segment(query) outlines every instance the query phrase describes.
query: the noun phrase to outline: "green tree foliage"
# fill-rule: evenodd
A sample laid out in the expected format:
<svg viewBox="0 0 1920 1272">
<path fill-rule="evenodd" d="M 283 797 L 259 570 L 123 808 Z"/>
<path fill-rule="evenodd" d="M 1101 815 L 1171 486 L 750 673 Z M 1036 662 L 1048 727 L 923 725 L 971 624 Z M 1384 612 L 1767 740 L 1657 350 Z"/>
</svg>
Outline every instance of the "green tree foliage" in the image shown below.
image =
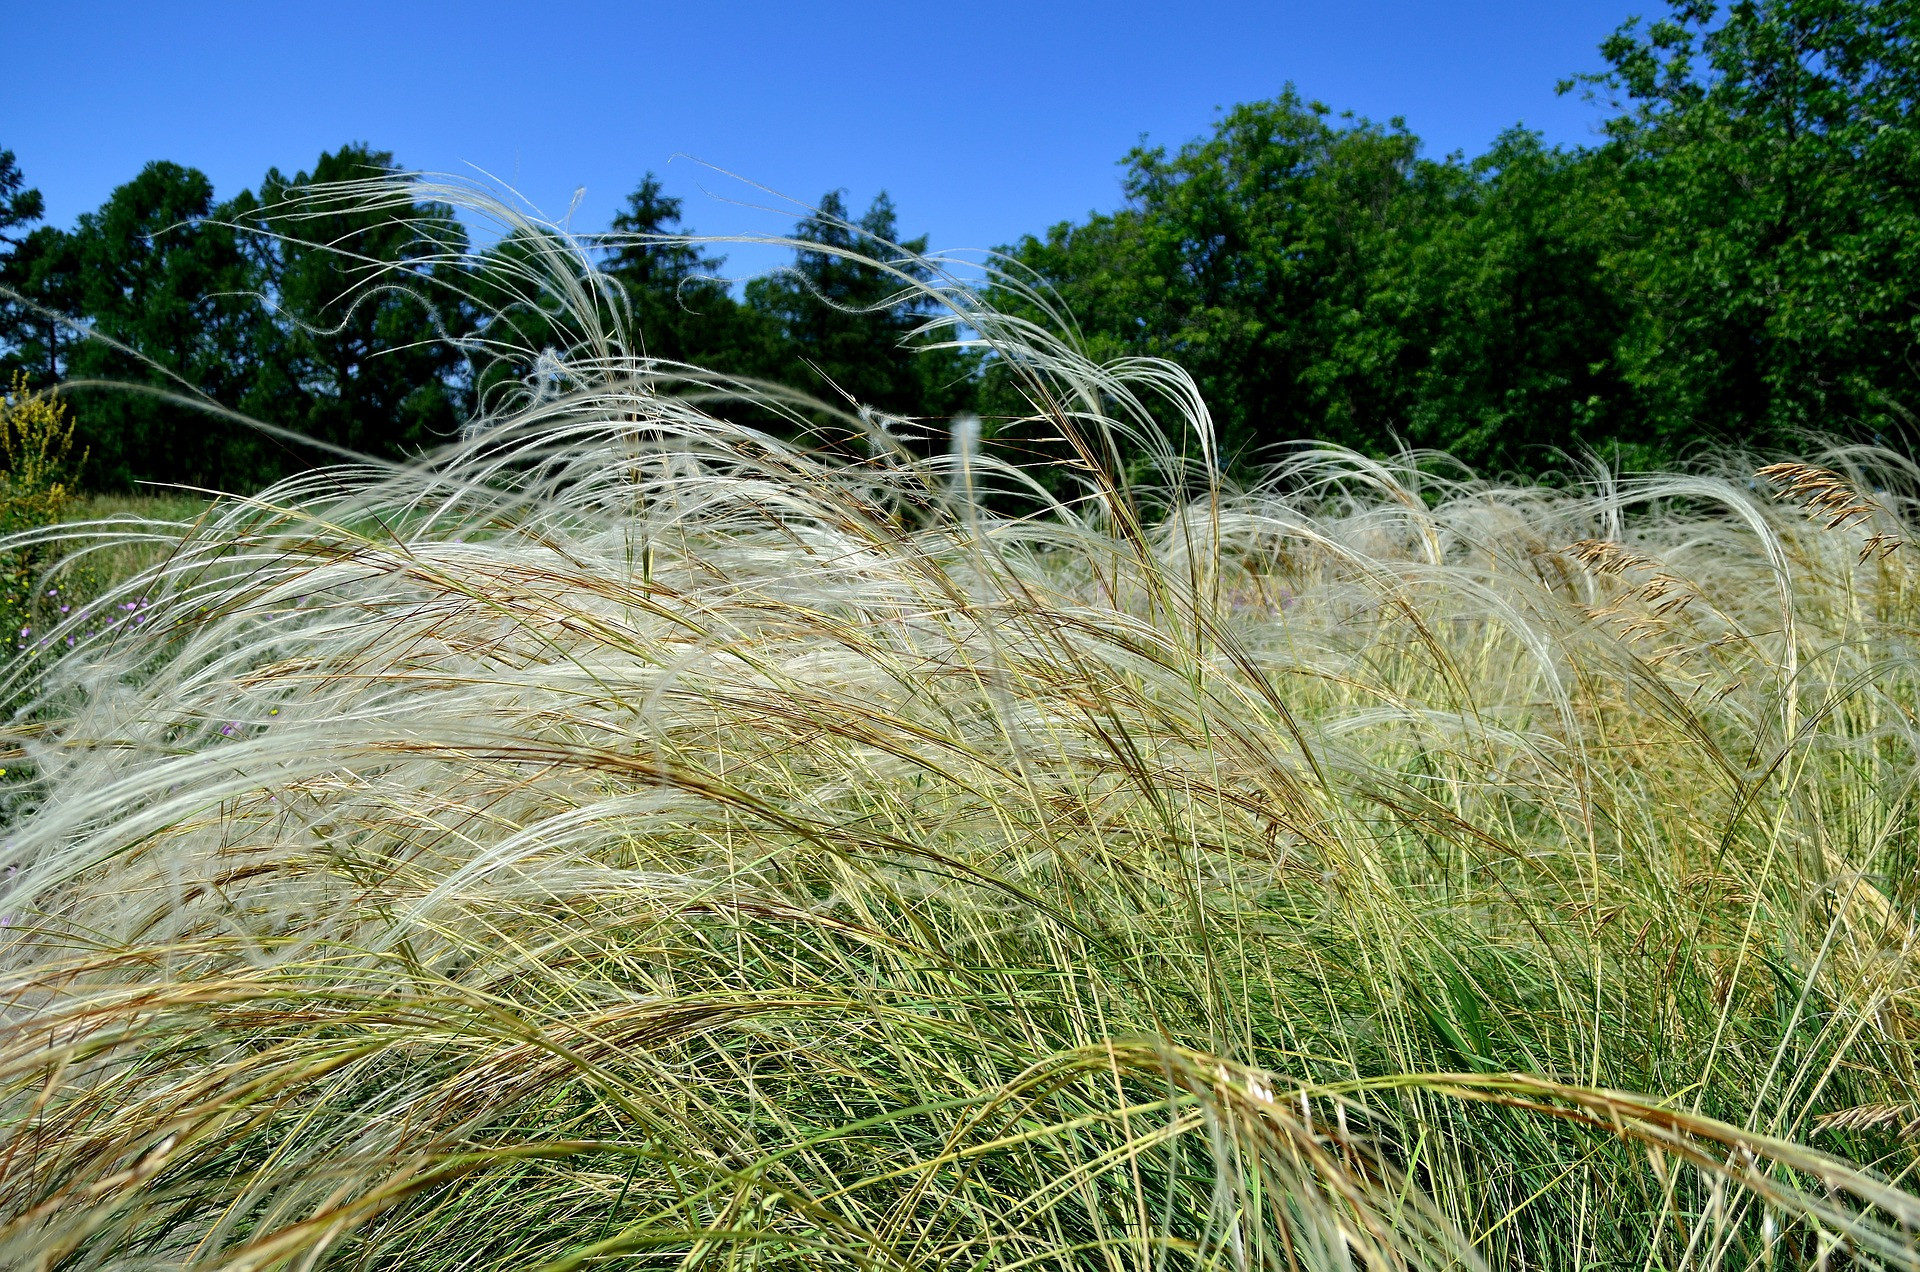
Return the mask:
<svg viewBox="0 0 1920 1272">
<path fill-rule="evenodd" d="M 9 153 L 0 155 L 0 281 L 29 301 L 0 308 L 0 341 L 7 366 L 41 382 L 63 378 L 140 386 L 153 393 L 92 387 L 77 393 L 80 443 L 94 456 L 86 477 L 92 485 L 121 489 L 140 479 L 245 490 L 315 462 L 330 452 L 272 437 L 237 418 L 240 414 L 376 457 L 399 457 L 450 437 L 465 407 L 461 360 L 453 343 L 469 320 L 457 285 L 465 238 L 449 207 L 315 194 L 320 183 L 368 179 L 392 171 L 392 156 L 361 145 L 323 154 L 311 173 L 268 172 L 258 195 L 246 191 L 219 205 L 204 173 L 172 163 L 152 163 L 67 233 L 45 226 L 17 233 L 41 212 L 37 193 L 27 189 Z M 71 314 L 100 338 L 88 340 L 48 315 Z"/>
<path fill-rule="evenodd" d="M 367 181 L 394 171 L 392 154 L 351 144 L 321 155 L 313 170 L 289 178 L 276 169 L 267 172 L 258 195 L 237 199 L 233 219 L 253 232 L 247 243 L 259 288 L 272 304 L 261 312 L 257 363 L 238 404 L 249 413 L 341 448 L 395 459 L 446 441 L 454 434 L 464 407 L 460 354 L 450 339 L 466 329 L 459 258 L 466 248 L 466 235 L 447 205 L 352 197 L 315 191 L 323 183 Z"/>
<path fill-rule="evenodd" d="M 480 327 L 469 340 L 475 366 L 475 401 L 483 409 L 494 409 L 539 377 L 538 363 L 544 353 L 568 353 L 580 337 L 565 317 L 568 298 L 560 291 L 588 285 L 588 266 L 557 233 L 517 230 L 485 250 L 466 285 Z"/>
<path fill-rule="evenodd" d="M 973 383 L 970 363 L 950 350 L 929 349 L 919 330 L 931 315 L 931 303 L 913 285 L 930 277 L 919 257 L 928 246 L 925 237 L 902 240 L 893 203 L 883 191 L 856 222 L 851 219 L 841 191 L 824 195 L 818 209 L 797 223 L 795 264 L 787 270 L 751 281 L 746 288 L 746 306 L 770 317 L 783 337 L 776 373 L 779 378 L 838 406 L 850 400 L 892 415 L 909 417 L 950 416 L 970 408 Z"/>
<path fill-rule="evenodd" d="M 50 226 L 29 227 L 44 216 L 44 202 L 39 190 L 27 187 L 13 151 L 0 149 L 0 288 L 0 351 L 0 366 L 9 371 L 24 371 L 40 382 L 56 380 L 63 370 L 63 353 L 72 336 L 44 311 L 67 313 L 78 309 L 77 275 L 66 235 Z"/>
<path fill-rule="evenodd" d="M 19 232 L 22 227 L 40 219 L 44 213 L 44 201 L 38 189 L 26 188 L 14 151 L 0 148 L 0 245 L 9 250 L 17 249 L 20 243 Z"/>
<path fill-rule="evenodd" d="M 215 208 L 211 183 L 198 170 L 158 161 L 116 190 L 100 210 L 81 216 L 68 244 L 80 311 L 103 339 L 78 341 L 67 350 L 65 370 L 71 378 L 141 384 L 178 397 L 231 405 L 243 399 L 258 361 L 260 329 L 255 277 L 225 208 Z M 260 471 L 264 441 L 243 425 L 174 400 L 142 393 L 93 390 L 77 401 L 80 442 L 92 452 L 92 480 L 116 488 L 143 477 L 210 485 L 230 484 Z"/>
<path fill-rule="evenodd" d="M 81 271 L 73 236 L 52 226 L 39 226 L 24 234 L 0 262 L 0 282 L 23 299 L 0 298 L 0 368 L 25 371 L 34 381 L 45 384 L 58 380 L 66 373 L 69 354 L 80 337 L 72 325 L 61 318 L 82 312 Z"/>
<path fill-rule="evenodd" d="M 1595 163 L 1615 163 L 1625 178 L 1612 209 L 1618 245 L 1609 263 L 1634 312 L 1619 358 L 1660 435 L 1675 447 L 1706 431 L 1779 443 L 1801 428 L 1892 432 L 1920 401 L 1920 124 L 1920 4 L 1913 0 L 1745 0 L 1724 8 L 1704 0 L 1674 0 L 1664 21 L 1623 26 L 1602 48 L 1612 68 L 1591 82 L 1621 110 Z"/>
<path fill-rule="evenodd" d="M 1395 408 L 1409 443 L 1446 451 L 1470 463 L 1499 471 L 1537 468 L 1563 453 L 1589 450 L 1644 455 L 1651 440 L 1615 353 L 1630 316 L 1630 304 L 1605 269 L 1613 234 L 1604 214 L 1620 181 L 1612 158 L 1545 148 L 1538 135 L 1516 128 L 1502 135 L 1488 153 L 1466 165 L 1434 165 L 1450 188 L 1446 203 L 1425 210 L 1434 220 L 1414 241 L 1394 245 L 1376 278 L 1378 310 L 1405 348 L 1406 378 L 1395 385 Z"/>
<path fill-rule="evenodd" d="M 523 227 L 486 250 L 473 276 L 472 289 L 482 329 L 474 344 L 483 350 L 477 381 L 481 403 L 490 409 L 507 401 L 501 393 L 523 388 L 546 392 L 542 366 L 591 353 L 580 344 L 593 337 L 579 329 L 579 313 L 596 312 L 600 337 L 620 339 L 629 352 L 719 371 L 762 377 L 778 369 L 781 333 L 769 315 L 739 304 L 716 273 L 723 262 L 689 241 L 692 231 L 680 225 L 681 200 L 665 195 L 657 178 L 649 171 L 615 218 L 594 259 L 554 232 Z"/>
<path fill-rule="evenodd" d="M 1568 427 L 1611 428 L 1609 337 L 1621 322 L 1598 274 L 1601 246 L 1583 224 L 1586 173 L 1576 158 L 1544 149 L 1534 135 L 1515 130 L 1474 164 L 1424 159 L 1401 120 L 1382 126 L 1304 100 L 1290 87 L 1274 100 L 1236 106 L 1203 138 L 1170 155 L 1164 148 L 1138 148 L 1127 156 L 1126 208 L 1025 239 L 1010 250 L 1016 269 L 1059 295 L 1099 356 L 1145 353 L 1172 358 L 1193 371 L 1206 389 L 1229 464 L 1257 463 L 1273 443 L 1317 437 L 1379 452 L 1403 443 L 1445 448 L 1473 462 L 1512 466 L 1543 444 L 1564 444 Z M 1001 287 L 993 300 L 1018 309 L 1025 302 L 1016 289 Z"/>
<path fill-rule="evenodd" d="M 686 241 L 693 231 L 682 225 L 683 200 L 665 194 L 657 176 L 649 171 L 613 219 L 602 269 L 619 284 L 630 310 L 630 324 L 642 351 L 652 356 L 677 361 L 696 361 L 716 369 L 761 375 L 772 369 L 779 334 L 762 313 L 739 305 L 717 273 L 725 261 Z"/>
<path fill-rule="evenodd" d="M 1018 262 L 1057 290 L 1099 355 L 1146 352 L 1179 360 L 1205 382 L 1226 449 L 1241 452 L 1269 437 L 1328 434 L 1350 440 L 1382 425 L 1384 377 L 1403 356 L 1403 344 L 1371 319 L 1373 283 L 1386 244 L 1420 230 L 1422 201 L 1446 197 L 1430 171 L 1415 162 L 1415 140 L 1402 129 L 1330 122 L 1325 106 L 1304 102 L 1290 89 L 1274 101 L 1238 106 L 1221 119 L 1213 135 L 1168 155 L 1164 148 L 1139 148 L 1127 155 L 1126 209 L 1025 239 L 1014 251 Z"/>
<path fill-rule="evenodd" d="M 1022 240 L 1010 253 L 1076 315 L 1094 352 L 1164 354 L 1198 374 L 1234 457 L 1244 462 L 1273 444 L 1322 437 L 1381 452 L 1411 442 L 1496 469 L 1542 467 L 1563 451 L 1589 448 L 1650 464 L 1712 442 L 1784 446 L 1803 430 L 1895 437 L 1920 397 L 1920 127 L 1920 0 L 1673 0 L 1665 20 L 1625 25 L 1602 47 L 1611 69 L 1588 82 L 1616 108 L 1603 144 L 1568 153 L 1514 130 L 1476 161 L 1424 159 L 1404 127 L 1340 118 L 1294 94 L 1235 108 L 1205 137 L 1178 150 L 1138 148 L 1127 157 L 1126 207 Z M 1023 303 L 1016 288 L 1000 288 L 1001 303 Z"/>
<path fill-rule="evenodd" d="M 927 278 L 927 268 L 912 256 L 925 250 L 924 238 L 897 245 L 896 212 L 883 194 L 859 222 L 850 221 L 840 194 L 827 195 L 819 212 L 801 220 L 794 266 L 748 284 L 743 302 L 718 275 L 724 259 L 708 254 L 682 223 L 682 205 L 648 172 L 599 242 L 600 258 L 591 262 L 554 234 L 523 228 L 486 250 L 471 283 L 483 327 L 474 344 L 484 350 L 477 379 L 483 406 L 504 405 L 517 390 L 548 391 L 542 369 L 582 353 L 578 314 L 599 311 L 602 333 L 622 333 L 631 351 L 658 359 L 801 388 L 839 407 L 849 399 L 903 417 L 949 416 L 967 408 L 973 386 L 972 363 L 950 350 L 934 348 L 916 332 L 930 315 L 929 305 L 909 284 Z M 793 427 L 791 418 L 748 409 L 752 424 L 779 431 Z"/>
<path fill-rule="evenodd" d="M 599 261 L 531 230 L 510 235 L 469 266 L 464 232 L 447 206 L 397 200 L 373 181 L 394 171 L 392 155 L 358 144 L 323 154 L 311 172 L 269 171 L 260 187 L 217 205 L 205 175 L 173 164 L 153 163 L 68 233 L 46 228 L 4 240 L 3 277 L 40 307 L 14 306 L 1 339 L 10 363 L 39 375 L 139 385 L 155 393 L 89 389 L 83 427 L 95 484 L 119 488 L 141 479 L 245 489 L 344 450 L 399 458 L 452 436 L 470 403 L 537 382 L 543 350 L 572 356 L 582 335 L 561 312 L 579 313 L 579 296 L 562 303 L 552 288 L 597 292 L 604 331 L 622 330 L 638 352 L 731 373 L 792 383 L 836 402 L 844 392 L 893 414 L 946 416 L 967 408 L 972 394 L 972 363 L 915 337 L 928 306 L 905 285 L 925 269 L 902 255 L 924 250 L 924 239 L 898 245 L 894 209 L 884 195 L 854 224 L 836 194 L 799 228 L 805 242 L 791 271 L 753 286 L 743 304 L 716 275 L 722 262 L 688 241 L 679 204 L 649 172 L 614 221 Z M 0 178 L 0 232 L 29 223 L 40 209 L 9 157 Z M 45 310 L 82 317 L 100 339 L 76 342 L 70 330 L 40 317 Z M 272 423 L 327 445 L 311 447 L 249 427 L 240 416 Z M 848 257 L 863 252 L 899 257 L 896 272 Z M 757 424 L 789 427 L 771 415 Z"/>
<path fill-rule="evenodd" d="M 1255 466 L 1282 444 L 1322 438 L 1377 452 L 1432 447 L 1491 471 L 1538 470 L 1589 449 L 1633 465 L 1659 464 L 1714 442 L 1785 447 L 1806 430 L 1899 439 L 1920 405 L 1920 0 L 1668 0 L 1665 18 L 1623 25 L 1601 48 L 1609 69 L 1584 81 L 1614 112 L 1598 145 L 1562 151 L 1517 128 L 1476 159 L 1425 157 L 1406 126 L 1341 116 L 1293 91 L 1225 111 L 1209 135 L 1173 150 L 1141 146 L 1125 157 L 1125 206 L 1021 240 L 989 302 L 1051 323 L 1040 297 L 1051 291 L 1098 356 L 1166 355 L 1198 376 L 1231 465 Z M 448 208 L 313 197 L 317 184 L 390 172 L 391 155 L 354 145 L 216 209 L 204 176 L 155 163 L 70 233 L 32 225 L 41 209 L 10 154 L 0 151 L 0 281 L 44 307 L 77 314 L 148 360 L 72 339 L 26 304 L 0 308 L 5 361 L 37 378 L 110 376 L 193 390 L 340 447 L 396 457 L 450 435 L 471 391 L 537 384 L 541 350 L 577 353 L 552 301 L 514 282 L 532 268 L 598 292 L 607 328 L 627 331 L 637 352 L 800 387 L 835 407 L 851 401 L 934 423 L 982 404 L 990 417 L 1029 409 L 1009 380 L 929 338 L 922 239 L 905 240 L 884 193 L 856 220 L 837 191 L 797 225 L 793 266 L 735 293 L 717 276 L 721 262 L 687 240 L 680 205 L 649 172 L 614 221 L 597 260 L 524 233 L 492 247 L 478 271 L 449 261 L 465 241 Z M 316 458 L 171 403 L 128 398 L 81 414 L 99 482 L 139 476 L 240 485 Z M 470 386 L 453 345 L 478 323 L 480 357 Z"/>
</svg>

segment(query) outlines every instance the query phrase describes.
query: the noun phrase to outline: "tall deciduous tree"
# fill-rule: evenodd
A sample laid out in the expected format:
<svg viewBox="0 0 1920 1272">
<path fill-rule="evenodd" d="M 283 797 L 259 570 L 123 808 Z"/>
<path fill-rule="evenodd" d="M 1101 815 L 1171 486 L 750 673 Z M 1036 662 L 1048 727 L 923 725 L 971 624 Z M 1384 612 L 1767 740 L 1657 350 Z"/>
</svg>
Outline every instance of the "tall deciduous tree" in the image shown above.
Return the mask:
<svg viewBox="0 0 1920 1272">
<path fill-rule="evenodd" d="M 1290 87 L 1274 100 L 1237 106 L 1222 117 L 1211 135 L 1170 154 L 1163 148 L 1139 148 L 1127 155 L 1126 208 L 1024 239 L 1010 250 L 1016 261 L 1064 300 L 1097 354 L 1149 353 L 1172 358 L 1196 374 L 1206 390 L 1229 458 L 1248 463 L 1272 442 L 1319 436 L 1365 446 L 1386 445 L 1410 424 L 1408 385 L 1428 359 L 1428 346 L 1412 338 L 1410 315 L 1426 298 L 1407 287 L 1402 260 L 1471 189 L 1459 166 L 1420 161 L 1417 140 L 1397 120 L 1385 127 L 1352 118 L 1334 119 L 1326 106 L 1304 100 Z M 1002 289 L 995 302 L 1019 308 L 1021 297 Z"/>
<path fill-rule="evenodd" d="M 1674 0 L 1664 20 L 1622 27 L 1602 48 L 1612 69 L 1590 81 L 1622 112 L 1611 122 L 1608 152 L 1626 177 L 1620 209 L 1620 248 L 1610 262 L 1631 294 L 1635 317 L 1621 347 L 1622 362 L 1662 433 L 1676 445 L 1706 432 L 1765 442 L 1787 441 L 1799 429 L 1889 431 L 1920 405 L 1920 12 L 1920 0 L 1744 0 L 1724 8 L 1707 0 Z"/>
<path fill-rule="evenodd" d="M 1610 156 L 1545 148 L 1538 135 L 1516 128 L 1502 135 L 1488 152 L 1455 173 L 1446 201 L 1430 210 L 1431 223 L 1420 235 L 1388 252 L 1371 288 L 1410 353 L 1408 378 L 1398 387 L 1405 439 L 1495 471 L 1536 470 L 1589 449 L 1632 464 L 1652 460 L 1658 450 L 1616 350 L 1631 317 L 1630 299 L 1605 267 L 1617 243 L 1618 166 Z"/>
</svg>

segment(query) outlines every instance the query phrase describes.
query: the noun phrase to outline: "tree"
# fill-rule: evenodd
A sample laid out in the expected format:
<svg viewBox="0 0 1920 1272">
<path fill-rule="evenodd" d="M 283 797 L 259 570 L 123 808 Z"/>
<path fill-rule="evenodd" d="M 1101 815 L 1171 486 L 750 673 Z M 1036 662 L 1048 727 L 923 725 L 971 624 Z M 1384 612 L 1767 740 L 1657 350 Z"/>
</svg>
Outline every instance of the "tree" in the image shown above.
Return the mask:
<svg viewBox="0 0 1920 1272">
<path fill-rule="evenodd" d="M 841 192 L 825 194 L 817 211 L 799 221 L 793 236 L 800 241 L 794 265 L 781 273 L 753 280 L 746 288 L 746 306 L 770 317 L 785 338 L 780 376 L 838 406 L 848 399 L 890 414 L 906 416 L 951 415 L 967 408 L 972 368 L 962 359 L 916 349 L 915 331 L 931 313 L 932 302 L 913 285 L 931 276 L 919 257 L 926 249 L 925 237 L 901 241 L 894 206 L 883 191 L 856 223 L 851 221 Z"/>
<path fill-rule="evenodd" d="M 20 244 L 19 228 L 40 219 L 44 214 L 44 202 L 39 190 L 26 188 L 13 151 L 0 148 L 0 245 L 16 249 Z"/>
<path fill-rule="evenodd" d="M 1752 8 L 1714 29 L 1701 45 L 1721 59 L 1709 76 L 1648 51 L 1693 49 L 1680 26 L 1661 25 L 1640 45 L 1629 31 L 1608 44 L 1616 85 L 1643 104 L 1616 122 L 1607 145 L 1569 153 L 1515 128 L 1475 161 L 1423 159 L 1405 126 L 1340 117 L 1292 92 L 1227 111 L 1210 135 L 1177 150 L 1140 147 L 1127 156 L 1126 207 L 1023 240 L 1010 254 L 1067 305 L 1095 356 L 1147 353 L 1175 359 L 1198 377 L 1231 463 L 1255 464 L 1274 443 L 1324 438 L 1375 452 L 1413 443 L 1494 471 L 1539 470 L 1588 448 L 1637 465 L 1665 462 L 1710 434 L 1764 443 L 1783 439 L 1785 426 L 1833 419 L 1842 399 L 1858 412 L 1901 377 L 1916 318 L 1910 204 L 1918 185 L 1897 174 L 1864 178 L 1873 151 L 1909 126 L 1893 105 L 1871 107 L 1852 141 L 1790 180 L 1765 176 L 1772 150 L 1830 127 L 1762 117 L 1763 103 L 1733 94 L 1747 124 L 1731 126 L 1730 84 L 1782 81 L 1784 71 L 1754 71 L 1755 47 L 1778 48 L 1741 27 L 1766 16 Z M 1888 77 L 1862 69 L 1821 116 L 1837 125 Z M 1757 194 L 1771 183 L 1798 188 L 1802 205 L 1788 217 Z M 1836 67 L 1868 65 L 1864 44 L 1827 41 Z M 1019 290 L 1002 286 L 992 299 L 1018 310 Z"/>
<path fill-rule="evenodd" d="M 0 358 L 0 369 L 21 371 L 36 383 L 47 384 L 65 377 L 72 348 L 82 338 L 65 319 L 80 313 L 82 300 L 79 258 L 72 236 L 52 226 L 39 226 L 27 233 L 0 264 L 0 281 L 25 302 L 0 298 L 0 344 L 6 347 Z"/>
<path fill-rule="evenodd" d="M 1767 445 L 1789 443 L 1803 429 L 1892 433 L 1920 398 L 1920 126 L 1920 0 L 1743 0 L 1724 9 L 1708 0 L 1673 0 L 1665 20 L 1622 26 L 1602 47 L 1611 70 L 1588 81 L 1622 112 L 1609 125 L 1607 149 L 1623 174 L 1620 247 L 1609 263 L 1633 293 L 1634 319 L 1622 342 L 1621 361 L 1662 435 L 1675 446 L 1704 433 Z"/>
<path fill-rule="evenodd" d="M 433 202 L 395 203 L 387 191 L 345 188 L 333 183 L 370 181 L 396 172 L 391 154 L 356 143 L 321 155 L 313 170 L 289 178 L 276 169 L 267 172 L 258 195 L 235 201 L 234 220 L 254 232 L 249 245 L 272 313 L 259 329 L 264 355 L 241 403 L 248 411 L 331 444 L 369 455 L 395 459 L 445 441 L 454 434 L 465 407 L 461 357 L 454 343 L 468 322 L 460 287 L 466 236 L 449 206 Z"/>
<path fill-rule="evenodd" d="M 474 306 L 474 398 L 477 408 L 488 411 L 502 404 L 502 394 L 526 386 L 538 373 L 537 363 L 544 353 L 561 354 L 572 351 L 581 337 L 577 321 L 567 310 L 568 298 L 557 289 L 563 286 L 575 289 L 576 296 L 587 289 L 589 270 L 559 233 L 517 229 L 484 251 L 470 273 L 467 292 Z"/>
<path fill-rule="evenodd" d="M 683 200 L 665 194 L 657 176 L 649 171 L 613 219 L 602 268 L 622 287 L 631 308 L 632 325 L 642 350 L 652 356 L 699 365 L 708 369 L 760 377 L 776 374 L 782 363 L 782 332 L 764 311 L 740 304 L 717 274 L 725 261 L 686 241 L 693 231 L 681 224 Z"/>
<path fill-rule="evenodd" d="M 1546 148 L 1537 134 L 1515 127 L 1465 168 L 1465 175 L 1418 241 L 1390 255 L 1373 289 L 1400 301 L 1382 305 L 1419 358 L 1405 389 L 1405 437 L 1412 444 L 1439 449 L 1487 471 L 1536 471 L 1589 449 L 1629 462 L 1651 461 L 1656 450 L 1634 391 L 1624 378 L 1616 349 L 1633 315 L 1629 298 L 1604 263 L 1616 246 L 1617 169 L 1609 155 Z"/>
<path fill-rule="evenodd" d="M 1054 290 L 1077 320 L 1095 357 L 1143 352 L 1175 359 L 1194 373 L 1204 387 L 1230 462 L 1254 463 L 1273 442 L 1320 436 L 1363 447 L 1384 447 L 1409 425 L 1409 385 L 1428 355 L 1407 329 L 1409 313 L 1421 300 L 1404 288 L 1407 255 L 1471 185 L 1459 166 L 1420 161 L 1417 140 L 1396 120 L 1385 127 L 1331 113 L 1288 88 L 1276 99 L 1233 107 L 1210 136 L 1169 155 L 1164 148 L 1135 148 L 1126 158 L 1126 208 L 1028 237 L 1007 251 L 1042 284 Z M 993 302 L 1019 309 L 1018 293 L 996 289 Z"/>
<path fill-rule="evenodd" d="M 602 269 L 621 284 L 631 308 L 634 330 L 645 350 L 657 357 L 682 359 L 688 351 L 686 318 L 730 298 L 714 276 L 721 263 L 681 237 L 682 200 L 666 195 L 656 175 L 649 171 L 627 199 L 627 206 L 614 216 Z"/>
<path fill-rule="evenodd" d="M 41 384 L 59 379 L 64 370 L 64 353 L 73 336 L 48 313 L 71 314 L 79 307 L 78 275 L 68 236 L 50 226 L 27 227 L 44 216 L 44 203 L 39 190 L 27 188 L 13 152 L 0 148 L 0 284 L 13 294 L 0 293 L 0 369 L 23 372 Z"/>
<path fill-rule="evenodd" d="M 240 399 L 257 365 L 256 278 L 223 211 L 214 207 L 212 185 L 202 172 L 159 161 L 116 190 L 99 210 L 81 216 L 65 252 L 80 309 L 103 340 L 82 340 L 66 350 L 66 372 L 76 380 L 101 380 L 143 385 L 165 393 L 230 405 Z M 123 488 L 138 477 L 218 486 L 246 480 L 260 469 L 267 441 L 245 426 L 178 402 L 130 390 L 90 391 L 78 413 L 78 443 L 91 451 L 91 478 L 96 484 Z"/>
</svg>

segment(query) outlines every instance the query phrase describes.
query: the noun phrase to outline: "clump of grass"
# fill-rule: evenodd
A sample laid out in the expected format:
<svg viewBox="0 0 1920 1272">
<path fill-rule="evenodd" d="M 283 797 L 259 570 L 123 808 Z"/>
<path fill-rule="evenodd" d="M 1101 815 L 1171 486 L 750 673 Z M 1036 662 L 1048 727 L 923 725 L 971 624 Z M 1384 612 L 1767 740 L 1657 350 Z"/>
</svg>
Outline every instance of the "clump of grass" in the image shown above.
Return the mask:
<svg viewBox="0 0 1920 1272">
<path fill-rule="evenodd" d="M 1746 470 L 1641 477 L 1583 490 L 1503 487 L 1333 450 L 1302 451 L 1259 489 L 1229 490 L 1150 427 L 1171 412 L 1207 442 L 1205 407 L 1174 366 L 1105 364 L 934 288 L 1027 387 L 1032 418 L 1079 457 L 1080 497 L 1057 501 L 959 427 L 953 452 L 928 460 L 876 445 L 861 464 L 728 421 L 795 409 L 792 395 L 632 354 L 599 301 L 564 369 L 429 463 L 312 473 L 177 526 L 168 553 L 114 594 L 152 598 L 146 624 L 93 638 L 30 682 L 34 725 L 14 730 L 36 773 L 8 834 L 0 1084 L 0 1252 L 22 1267 L 1252 1268 L 1914 1266 L 1920 1204 L 1912 1195 L 1920 676 L 1911 552 L 1859 552 L 1859 532 L 1762 493 Z M 1883 532 L 1910 538 L 1917 474 L 1896 456 L 1855 449 L 1817 458 L 1874 497 Z M 558 233 L 535 238 L 559 294 L 598 286 Z M 1122 482 L 1116 454 L 1158 454 L 1158 486 Z M 1620 615 L 1658 620 L 1660 649 Z"/>
</svg>

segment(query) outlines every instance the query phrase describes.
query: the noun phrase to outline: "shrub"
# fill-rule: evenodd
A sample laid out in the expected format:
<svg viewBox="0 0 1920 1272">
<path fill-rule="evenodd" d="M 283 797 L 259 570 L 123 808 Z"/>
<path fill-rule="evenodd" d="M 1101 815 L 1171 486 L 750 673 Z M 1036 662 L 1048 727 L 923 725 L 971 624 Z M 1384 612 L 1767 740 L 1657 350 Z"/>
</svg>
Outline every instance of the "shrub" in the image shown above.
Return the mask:
<svg viewBox="0 0 1920 1272">
<path fill-rule="evenodd" d="M 50 649 L 46 638 L 95 587 L 94 572 L 80 565 L 58 570 L 59 540 L 41 533 L 67 519 L 77 500 L 73 484 L 87 456 L 73 453 L 74 424 L 65 404 L 52 393 L 30 391 L 23 373 L 16 373 L 6 400 L 0 407 L 0 532 L 12 542 L 0 550 L 0 629 L 18 652 L 30 655 Z"/>
</svg>

